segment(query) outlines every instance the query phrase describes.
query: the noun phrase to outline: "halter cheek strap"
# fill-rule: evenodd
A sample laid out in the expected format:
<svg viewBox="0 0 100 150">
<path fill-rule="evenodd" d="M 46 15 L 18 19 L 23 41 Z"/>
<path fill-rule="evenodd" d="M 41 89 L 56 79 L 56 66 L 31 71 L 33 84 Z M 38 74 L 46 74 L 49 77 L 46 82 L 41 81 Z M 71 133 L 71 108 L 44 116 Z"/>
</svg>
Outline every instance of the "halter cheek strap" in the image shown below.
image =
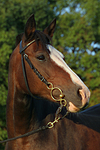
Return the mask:
<svg viewBox="0 0 100 150">
<path fill-rule="evenodd" d="M 26 45 L 27 46 L 22 47 L 22 40 L 20 43 L 20 50 L 22 65 L 23 73 L 25 81 L 26 86 L 31 96 L 34 97 L 30 90 L 28 83 L 26 72 L 24 60 L 25 57 L 25 59 L 29 65 L 30 67 L 42 82 L 43 82 L 48 86 L 49 85 L 48 81 L 44 78 L 34 66 L 30 60 L 27 54 L 24 52 L 27 47 L 31 45 L 31 44 L 35 42 L 35 40 L 32 41 Z"/>
</svg>

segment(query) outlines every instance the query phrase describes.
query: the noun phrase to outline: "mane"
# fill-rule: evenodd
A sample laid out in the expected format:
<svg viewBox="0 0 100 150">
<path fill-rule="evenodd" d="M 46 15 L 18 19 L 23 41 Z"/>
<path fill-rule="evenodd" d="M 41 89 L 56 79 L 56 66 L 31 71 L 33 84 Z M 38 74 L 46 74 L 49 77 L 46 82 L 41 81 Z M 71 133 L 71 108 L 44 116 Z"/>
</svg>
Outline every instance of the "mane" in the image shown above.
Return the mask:
<svg viewBox="0 0 100 150">
<path fill-rule="evenodd" d="M 70 113 L 68 117 L 68 119 L 69 119 L 78 124 L 81 124 L 87 126 L 87 127 L 92 129 L 100 133 L 100 104 L 96 104 L 98 105 L 95 105 L 83 111 L 76 113 Z"/>
</svg>

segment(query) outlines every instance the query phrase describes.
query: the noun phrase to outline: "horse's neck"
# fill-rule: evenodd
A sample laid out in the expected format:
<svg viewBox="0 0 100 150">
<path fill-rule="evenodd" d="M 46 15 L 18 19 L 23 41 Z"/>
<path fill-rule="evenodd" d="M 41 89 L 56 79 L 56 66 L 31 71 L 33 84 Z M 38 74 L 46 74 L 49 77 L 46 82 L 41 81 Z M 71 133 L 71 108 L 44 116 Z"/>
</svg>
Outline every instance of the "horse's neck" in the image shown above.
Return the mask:
<svg viewBox="0 0 100 150">
<path fill-rule="evenodd" d="M 32 101 L 30 97 L 29 98 L 29 102 L 27 96 L 23 95 L 22 95 L 19 93 L 18 92 L 16 89 L 13 94 L 9 93 L 8 92 L 7 105 L 7 125 L 8 131 L 12 137 L 13 136 L 16 136 L 16 134 L 24 134 L 27 129 L 28 131 L 29 125 L 29 123 L 31 118 L 32 108 L 31 109 L 32 105 Z M 12 132 L 12 135 L 11 134 Z"/>
<path fill-rule="evenodd" d="M 33 105 L 31 97 L 26 96 L 28 95 L 19 96 L 18 98 L 18 95 L 16 95 L 14 101 L 14 126 L 17 133 L 22 134 L 23 134 L 29 130 L 30 130 L 30 123 L 33 116 L 33 120 L 34 118 L 33 107 L 32 107 Z"/>
<path fill-rule="evenodd" d="M 23 134 L 27 132 L 37 128 L 42 125 L 47 125 L 45 124 L 49 121 L 52 121 L 52 116 L 55 116 L 51 114 L 53 114 L 55 113 L 58 106 L 58 105 L 55 104 L 46 100 L 40 99 L 34 99 L 30 96 L 21 94 L 16 88 L 13 95 L 10 95 L 10 93 L 8 93 L 8 98 L 7 115 L 7 124 L 9 133 L 11 136 L 9 137 L 18 136 L 19 134 Z M 51 115 L 49 115 L 50 113 Z M 47 117 L 48 116 L 50 117 Z"/>
</svg>

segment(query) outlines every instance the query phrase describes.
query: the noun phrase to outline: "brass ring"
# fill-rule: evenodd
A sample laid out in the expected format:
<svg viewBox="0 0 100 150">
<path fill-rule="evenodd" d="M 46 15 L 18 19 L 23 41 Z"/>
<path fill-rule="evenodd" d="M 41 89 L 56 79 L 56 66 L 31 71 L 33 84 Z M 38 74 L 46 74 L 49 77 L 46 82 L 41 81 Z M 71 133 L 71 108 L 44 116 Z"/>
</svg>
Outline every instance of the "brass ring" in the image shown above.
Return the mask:
<svg viewBox="0 0 100 150">
<path fill-rule="evenodd" d="M 53 89 L 53 84 L 50 82 L 48 82 L 48 84 L 47 88 L 49 89 Z"/>
<path fill-rule="evenodd" d="M 53 128 L 54 124 L 53 122 L 48 122 L 47 126 L 49 127 L 47 128 Z"/>
<path fill-rule="evenodd" d="M 66 106 L 67 105 L 67 101 L 65 99 L 61 99 L 59 100 L 61 105 Z"/>
<path fill-rule="evenodd" d="M 58 101 L 59 99 L 54 98 L 53 93 L 54 90 L 58 90 L 60 93 L 61 94 L 58 96 L 63 95 L 61 89 L 57 88 L 59 87 L 53 87 L 55 88 L 51 88 L 51 96 L 54 100 Z"/>
</svg>

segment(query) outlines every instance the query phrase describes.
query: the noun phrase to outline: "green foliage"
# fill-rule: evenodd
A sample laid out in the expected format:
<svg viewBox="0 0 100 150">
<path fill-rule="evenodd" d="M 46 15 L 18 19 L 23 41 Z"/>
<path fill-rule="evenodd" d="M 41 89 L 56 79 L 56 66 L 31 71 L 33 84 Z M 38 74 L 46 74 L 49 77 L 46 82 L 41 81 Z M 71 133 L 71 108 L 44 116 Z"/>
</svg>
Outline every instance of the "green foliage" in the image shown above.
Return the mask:
<svg viewBox="0 0 100 150">
<path fill-rule="evenodd" d="M 29 0 L 0 0 L 0 140 L 7 139 L 6 124 L 6 102 L 8 86 L 8 69 L 9 57 L 15 47 L 16 36 L 24 31 L 24 27 L 26 22 L 30 15 L 34 13 L 37 25 L 37 30 L 43 30 L 52 20 L 55 16 L 57 20 L 57 25 L 53 40 L 53 45 L 57 48 L 64 53 L 66 61 L 71 68 L 78 74 L 89 88 L 91 92 L 90 105 L 91 106 L 100 102 L 100 54 L 98 45 L 94 46 L 90 43 L 100 44 L 100 0 L 62 0 L 33 0 L 35 1 Z M 4 144 L 0 145 L 0 150 L 4 150 Z"/>
<path fill-rule="evenodd" d="M 99 49 L 100 51 L 100 44 L 99 47 L 100 41 L 100 1 L 98 0 L 93 1 L 93 0 L 70 0 L 65 3 L 69 4 L 68 6 L 68 10 L 66 9 L 65 13 L 59 16 L 57 27 L 58 27 L 57 37 L 60 37 L 53 40 L 55 40 L 55 46 L 57 46 L 65 55 L 66 61 L 69 65 L 80 77 L 86 84 L 89 88 L 91 92 L 91 95 L 90 102 L 89 106 L 96 104 L 100 102 L 99 98 L 100 80 L 100 54 Z M 97 46 L 93 46 L 92 41 Z"/>
</svg>

